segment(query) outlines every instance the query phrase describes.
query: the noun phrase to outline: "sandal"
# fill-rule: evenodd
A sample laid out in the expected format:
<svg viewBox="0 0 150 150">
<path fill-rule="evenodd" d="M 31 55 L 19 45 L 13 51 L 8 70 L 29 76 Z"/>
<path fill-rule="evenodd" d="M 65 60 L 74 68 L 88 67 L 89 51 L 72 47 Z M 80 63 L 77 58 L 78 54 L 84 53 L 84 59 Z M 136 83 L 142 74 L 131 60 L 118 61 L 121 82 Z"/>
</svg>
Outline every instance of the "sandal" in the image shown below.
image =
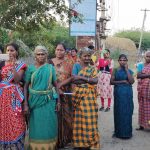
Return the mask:
<svg viewBox="0 0 150 150">
<path fill-rule="evenodd" d="M 103 105 L 99 110 L 99 111 L 103 111 L 104 109 Z"/>
<path fill-rule="evenodd" d="M 145 130 L 143 129 L 145 128 L 141 126 L 138 128 L 135 129 L 138 131 Z"/>
</svg>

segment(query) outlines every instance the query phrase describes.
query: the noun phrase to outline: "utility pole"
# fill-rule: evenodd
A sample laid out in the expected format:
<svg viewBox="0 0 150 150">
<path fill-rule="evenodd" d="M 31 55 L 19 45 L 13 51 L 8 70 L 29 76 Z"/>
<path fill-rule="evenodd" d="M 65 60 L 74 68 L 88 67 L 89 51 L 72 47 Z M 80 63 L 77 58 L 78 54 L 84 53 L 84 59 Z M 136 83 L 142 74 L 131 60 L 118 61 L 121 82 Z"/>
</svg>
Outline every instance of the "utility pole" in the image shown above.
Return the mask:
<svg viewBox="0 0 150 150">
<path fill-rule="evenodd" d="M 107 19 L 105 15 L 105 11 L 107 11 L 105 7 L 105 0 L 99 0 L 99 6 L 97 3 L 97 10 L 101 12 L 101 15 L 98 22 L 97 23 L 97 38 L 96 42 L 97 40 L 97 45 L 96 45 L 98 50 L 99 49 L 101 49 L 99 48 L 105 49 L 105 45 L 106 35 L 105 36 L 106 25 L 107 21 L 109 21 L 109 19 Z"/>
<path fill-rule="evenodd" d="M 139 44 L 138 51 L 138 56 L 140 53 L 141 47 L 143 36 L 144 27 L 146 18 L 146 12 L 149 11 L 150 11 L 150 10 L 144 9 L 145 10 L 142 9 L 141 11 L 144 11 L 143 23 L 142 24 L 141 32 Z"/>
</svg>

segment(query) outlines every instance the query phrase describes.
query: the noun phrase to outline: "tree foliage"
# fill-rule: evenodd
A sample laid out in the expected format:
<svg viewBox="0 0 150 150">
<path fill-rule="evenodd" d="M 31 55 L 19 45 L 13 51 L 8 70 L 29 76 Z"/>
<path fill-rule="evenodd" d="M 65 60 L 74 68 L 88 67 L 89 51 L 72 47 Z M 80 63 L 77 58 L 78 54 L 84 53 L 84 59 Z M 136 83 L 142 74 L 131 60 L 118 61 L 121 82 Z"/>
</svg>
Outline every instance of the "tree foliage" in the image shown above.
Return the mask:
<svg viewBox="0 0 150 150">
<path fill-rule="evenodd" d="M 9 33 L 7 30 L 3 30 L 3 34 L 4 32 L 7 40 L 0 38 L 0 43 L 2 43 L 4 45 L 11 41 L 23 41 L 24 44 L 28 46 L 30 50 L 32 50 L 38 45 L 43 45 L 47 47 L 51 55 L 54 55 L 54 50 L 57 43 L 61 43 L 60 42 L 65 44 L 67 48 L 71 48 L 75 47 L 75 37 L 70 37 L 69 34 L 69 28 L 63 26 L 58 23 L 55 23 L 51 29 L 49 26 L 51 25 L 45 25 L 48 27 L 41 26 L 40 26 L 38 31 L 33 31 L 35 30 L 28 32 L 24 32 L 24 33 L 16 31 L 13 31 Z M 0 31 L 1 33 L 1 28 Z"/>
<path fill-rule="evenodd" d="M 1 28 L 0 29 L 0 45 L 4 45 L 6 43 L 10 40 L 8 34 L 8 33 L 5 29 Z"/>
<path fill-rule="evenodd" d="M 66 5 L 65 0 L 0 0 L 0 21 L 1 27 L 12 30 L 17 31 L 25 31 L 38 30 L 40 25 L 44 26 L 48 23 L 50 24 L 56 21 L 56 16 L 58 16 L 63 20 L 65 15 L 67 14 L 69 9 L 68 8 Z"/>
<path fill-rule="evenodd" d="M 3 46 L 4 45 L 10 41 L 15 41 L 19 40 L 26 44 L 30 49 L 33 49 L 36 45 L 40 44 L 44 45 L 48 48 L 50 52 L 53 52 L 55 47 L 56 43 L 60 42 L 64 42 L 65 43 L 67 47 L 75 47 L 75 38 L 69 36 L 69 28 L 67 27 L 62 26 L 56 22 L 57 18 L 61 19 L 60 22 L 64 22 L 65 18 L 69 18 L 69 11 L 70 11 L 67 5 L 66 4 L 66 0 L 13 0 L 0 0 L 0 25 L 1 23 L 0 32 L 0 44 L 1 42 Z M 74 4 L 74 6 L 77 5 L 83 1 L 81 0 L 77 0 L 77 3 Z"/>
<path fill-rule="evenodd" d="M 141 33 L 140 30 L 136 29 L 137 30 L 126 30 L 116 33 L 114 36 L 125 38 L 128 38 L 135 42 L 135 43 L 138 49 L 140 38 Z M 144 31 L 143 34 L 142 42 L 141 45 L 141 49 L 146 50 L 149 48 L 150 48 L 150 32 L 148 32 Z"/>
</svg>

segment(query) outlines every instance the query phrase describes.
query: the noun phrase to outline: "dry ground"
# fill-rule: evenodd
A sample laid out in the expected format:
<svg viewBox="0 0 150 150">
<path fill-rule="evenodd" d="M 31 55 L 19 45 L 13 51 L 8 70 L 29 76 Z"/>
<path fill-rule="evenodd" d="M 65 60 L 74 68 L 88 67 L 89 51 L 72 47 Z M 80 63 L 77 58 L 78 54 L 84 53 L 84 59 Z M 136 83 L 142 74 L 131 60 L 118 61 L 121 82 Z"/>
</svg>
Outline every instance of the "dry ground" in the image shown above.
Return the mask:
<svg viewBox="0 0 150 150">
<path fill-rule="evenodd" d="M 133 138 L 129 140 L 121 140 L 116 138 L 112 138 L 113 130 L 113 110 L 112 108 L 110 112 L 100 112 L 99 115 L 99 128 L 101 136 L 100 142 L 101 144 L 101 150 L 150 150 L 150 131 L 138 131 L 134 130 L 138 127 L 138 105 L 137 96 L 137 92 L 136 88 L 137 84 L 136 81 L 133 86 L 134 96 L 134 106 L 133 123 Z"/>
<path fill-rule="evenodd" d="M 133 138 L 129 140 L 123 140 L 115 138 L 112 138 L 113 130 L 113 108 L 111 108 L 110 112 L 99 112 L 99 128 L 101 140 L 100 138 L 101 147 L 101 150 L 150 150 L 150 131 L 138 131 L 134 130 L 138 127 L 138 105 L 137 96 L 137 92 L 136 88 L 137 84 L 136 81 L 133 86 L 134 96 L 134 106 L 133 123 Z M 100 106 L 100 103 L 98 99 L 98 103 Z M 68 150 L 72 150 L 71 148 Z M 60 150 L 64 150 L 66 149 L 62 149 Z"/>
</svg>

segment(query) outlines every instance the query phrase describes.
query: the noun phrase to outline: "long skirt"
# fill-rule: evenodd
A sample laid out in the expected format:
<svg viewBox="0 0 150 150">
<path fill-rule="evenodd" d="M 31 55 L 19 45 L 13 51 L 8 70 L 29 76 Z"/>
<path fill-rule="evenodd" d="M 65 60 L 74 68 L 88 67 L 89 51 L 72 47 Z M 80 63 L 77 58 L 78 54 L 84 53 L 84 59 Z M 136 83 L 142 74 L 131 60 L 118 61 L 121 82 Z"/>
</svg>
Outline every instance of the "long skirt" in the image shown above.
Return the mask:
<svg viewBox="0 0 150 150">
<path fill-rule="evenodd" d="M 119 138 L 128 138 L 132 137 L 132 124 L 133 106 L 133 96 L 132 87 L 128 85 L 117 85 L 119 86 L 115 86 L 114 91 L 114 122 L 115 132 L 115 136 Z"/>
<path fill-rule="evenodd" d="M 112 98 L 112 85 L 111 87 L 110 82 L 111 74 L 105 73 L 103 73 L 99 72 L 98 77 L 97 91 L 100 96 L 101 97 L 105 99 Z"/>
</svg>

